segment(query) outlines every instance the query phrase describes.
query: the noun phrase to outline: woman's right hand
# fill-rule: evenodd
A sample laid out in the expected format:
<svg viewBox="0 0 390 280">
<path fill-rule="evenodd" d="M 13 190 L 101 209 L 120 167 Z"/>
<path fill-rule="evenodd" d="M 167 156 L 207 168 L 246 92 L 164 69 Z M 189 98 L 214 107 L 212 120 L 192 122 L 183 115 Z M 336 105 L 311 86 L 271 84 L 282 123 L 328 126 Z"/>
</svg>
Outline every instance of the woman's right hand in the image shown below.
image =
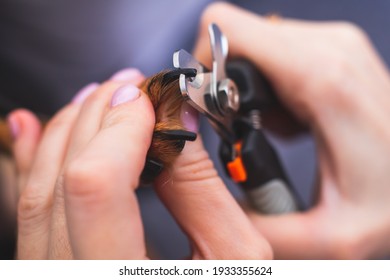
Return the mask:
<svg viewBox="0 0 390 280">
<path fill-rule="evenodd" d="M 204 13 L 197 45 L 195 49 L 195 56 L 207 66 L 211 63 L 207 28 L 210 23 L 216 23 L 229 40 L 231 56 L 244 58 L 252 61 L 268 78 L 275 88 L 280 99 L 295 115 L 311 127 L 317 144 L 320 174 L 319 195 L 318 202 L 314 208 L 307 212 L 276 216 L 266 216 L 250 211 L 248 214 L 257 228 L 271 242 L 276 258 L 366 258 L 382 256 L 390 252 L 390 94 L 390 82 L 389 73 L 365 34 L 358 28 L 352 24 L 340 22 L 316 23 L 281 19 L 274 22 L 228 4 L 218 3 L 208 7 Z"/>
</svg>

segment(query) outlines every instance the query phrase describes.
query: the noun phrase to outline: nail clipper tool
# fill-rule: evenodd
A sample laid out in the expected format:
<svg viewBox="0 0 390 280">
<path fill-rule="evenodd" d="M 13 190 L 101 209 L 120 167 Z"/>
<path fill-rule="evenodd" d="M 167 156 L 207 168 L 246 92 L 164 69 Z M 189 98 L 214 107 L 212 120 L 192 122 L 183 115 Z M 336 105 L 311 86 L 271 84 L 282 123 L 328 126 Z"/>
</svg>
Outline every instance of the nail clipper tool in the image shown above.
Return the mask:
<svg viewBox="0 0 390 280">
<path fill-rule="evenodd" d="M 173 56 L 174 67 L 181 70 L 188 69 L 196 69 L 196 75 L 181 74 L 179 78 L 180 89 L 183 97 L 192 107 L 207 117 L 212 126 L 221 139 L 219 154 L 227 173 L 231 179 L 242 186 L 252 206 L 259 212 L 269 214 L 280 214 L 299 210 L 298 204 L 275 151 L 263 133 L 261 122 L 261 111 L 267 104 L 271 89 L 267 81 L 250 62 L 241 59 L 233 61 L 227 61 L 228 51 L 228 41 L 216 24 L 210 24 L 209 29 L 212 57 L 212 70 L 208 69 L 187 52 L 183 50 L 176 51 Z"/>
</svg>

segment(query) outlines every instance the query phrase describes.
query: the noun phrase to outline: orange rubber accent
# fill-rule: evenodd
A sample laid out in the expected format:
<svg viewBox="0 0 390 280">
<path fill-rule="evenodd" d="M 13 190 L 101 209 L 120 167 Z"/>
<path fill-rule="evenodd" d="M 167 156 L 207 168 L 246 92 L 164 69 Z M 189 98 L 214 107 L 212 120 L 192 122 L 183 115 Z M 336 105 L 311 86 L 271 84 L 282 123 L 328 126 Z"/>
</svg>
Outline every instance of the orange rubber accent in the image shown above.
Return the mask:
<svg viewBox="0 0 390 280">
<path fill-rule="evenodd" d="M 237 152 L 237 157 L 232 161 L 227 164 L 227 168 L 229 172 L 230 176 L 234 182 L 238 183 L 241 182 L 245 182 L 247 179 L 247 173 L 244 166 L 241 156 L 241 146 L 242 146 L 241 142 L 239 142 L 235 144 L 236 154 Z"/>
<path fill-rule="evenodd" d="M 245 182 L 247 178 L 247 174 L 241 158 L 242 157 L 238 157 L 233 161 L 232 161 L 227 164 L 227 168 L 231 177 L 233 181 L 237 183 L 241 182 Z"/>
</svg>

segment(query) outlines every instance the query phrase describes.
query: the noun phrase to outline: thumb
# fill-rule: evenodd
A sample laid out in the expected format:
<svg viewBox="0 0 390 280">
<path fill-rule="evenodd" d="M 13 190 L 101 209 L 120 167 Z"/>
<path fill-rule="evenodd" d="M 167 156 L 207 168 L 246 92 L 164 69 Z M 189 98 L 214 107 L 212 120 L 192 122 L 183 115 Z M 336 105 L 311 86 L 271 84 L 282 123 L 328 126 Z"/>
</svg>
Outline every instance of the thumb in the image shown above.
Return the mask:
<svg viewBox="0 0 390 280">
<path fill-rule="evenodd" d="M 194 142 L 187 142 L 186 146 L 171 168 L 158 178 L 156 186 L 156 191 L 164 203 L 191 240 L 194 252 L 194 258 L 215 259 L 258 259 L 271 258 L 272 254 L 269 245 L 265 240 L 254 228 L 242 210 L 219 177 L 208 155 L 204 149 L 200 137 Z"/>
<path fill-rule="evenodd" d="M 138 203 L 134 190 L 138 184 L 139 178 L 143 168 L 147 151 L 150 145 L 154 123 L 154 112 L 148 97 L 133 86 L 128 84 L 116 90 L 111 101 L 111 107 L 103 117 L 101 128 L 83 151 L 70 161 L 65 174 L 64 187 L 67 219 L 72 247 L 76 258 L 89 259 L 140 259 L 146 257 L 146 251 L 143 230 Z"/>
</svg>

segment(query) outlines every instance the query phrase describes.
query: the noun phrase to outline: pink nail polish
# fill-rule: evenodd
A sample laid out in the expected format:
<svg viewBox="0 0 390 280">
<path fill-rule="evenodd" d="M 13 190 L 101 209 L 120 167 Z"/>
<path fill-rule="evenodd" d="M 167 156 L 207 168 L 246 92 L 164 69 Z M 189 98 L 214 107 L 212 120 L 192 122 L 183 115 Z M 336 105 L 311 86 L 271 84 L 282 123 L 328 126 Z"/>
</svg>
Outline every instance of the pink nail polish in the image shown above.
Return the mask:
<svg viewBox="0 0 390 280">
<path fill-rule="evenodd" d="M 111 107 L 114 107 L 124 103 L 133 101 L 137 99 L 140 95 L 140 90 L 136 87 L 130 84 L 126 84 L 128 85 L 123 86 L 116 90 L 112 97 L 111 103 Z"/>
<path fill-rule="evenodd" d="M 13 140 L 17 139 L 18 136 L 20 132 L 20 126 L 18 121 L 12 114 L 7 117 L 7 123 L 11 133 Z"/>
<path fill-rule="evenodd" d="M 74 97 L 72 100 L 72 103 L 80 104 L 83 103 L 86 98 L 96 90 L 99 86 L 99 84 L 97 83 L 91 83 L 82 88 Z"/>
<path fill-rule="evenodd" d="M 140 81 L 144 79 L 144 76 L 138 69 L 134 68 L 126 68 L 128 69 L 124 69 L 114 74 L 110 79 L 110 80 L 120 82 L 125 82 Z"/>
<path fill-rule="evenodd" d="M 199 129 L 199 112 L 187 103 L 183 103 L 181 110 L 181 114 L 180 116 L 183 124 L 187 130 L 192 132 L 197 133 Z"/>
</svg>

